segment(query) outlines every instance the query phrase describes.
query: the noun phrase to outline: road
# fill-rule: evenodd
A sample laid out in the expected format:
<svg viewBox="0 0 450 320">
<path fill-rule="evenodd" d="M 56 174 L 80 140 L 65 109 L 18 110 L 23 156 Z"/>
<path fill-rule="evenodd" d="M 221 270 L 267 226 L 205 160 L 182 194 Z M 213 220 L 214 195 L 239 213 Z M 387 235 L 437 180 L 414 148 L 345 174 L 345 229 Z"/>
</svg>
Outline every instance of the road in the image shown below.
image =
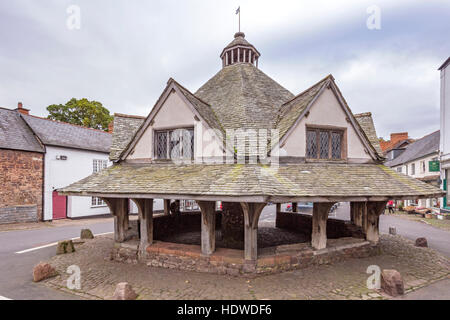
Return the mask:
<svg viewBox="0 0 450 320">
<path fill-rule="evenodd" d="M 92 223 L 86 220 L 86 224 L 73 226 L 48 228 L 28 230 L 0 232 L 0 298 L 3 297 L 11 299 L 32 300 L 61 299 L 76 299 L 75 296 L 47 288 L 41 285 L 32 283 L 32 267 L 40 261 L 44 261 L 55 255 L 56 246 L 52 246 L 20 254 L 15 253 L 25 250 L 37 247 L 62 240 L 79 237 L 81 228 L 90 228 L 94 234 L 113 232 L 113 224 L 111 218 L 108 222 Z"/>
<path fill-rule="evenodd" d="M 61 227 L 54 227 L 39 229 L 15 231 L 0 232 L 0 300 L 4 297 L 11 299 L 28 299 L 32 300 L 53 299 L 76 299 L 77 297 L 33 283 L 31 272 L 34 265 L 41 261 L 45 261 L 55 254 L 56 246 L 51 246 L 18 254 L 18 252 L 50 244 L 62 240 L 78 237 L 82 228 L 90 228 L 95 235 L 113 231 L 112 219 L 105 222 L 94 222 L 86 220 L 85 223 Z M 382 214 L 380 221 L 380 229 L 382 233 L 387 233 L 390 226 L 396 227 L 398 234 L 413 240 L 419 237 L 427 237 L 429 246 L 450 258 L 450 232 L 444 231 L 428 225 Z M 445 280 L 410 294 L 405 299 L 412 297 L 427 299 L 432 299 L 443 297 L 450 299 L 449 292 L 449 281 Z M 266 206 L 261 216 L 260 225 L 275 225 L 275 205 Z M 342 204 L 332 217 L 343 219 L 349 219 L 349 209 L 348 204 Z"/>
</svg>

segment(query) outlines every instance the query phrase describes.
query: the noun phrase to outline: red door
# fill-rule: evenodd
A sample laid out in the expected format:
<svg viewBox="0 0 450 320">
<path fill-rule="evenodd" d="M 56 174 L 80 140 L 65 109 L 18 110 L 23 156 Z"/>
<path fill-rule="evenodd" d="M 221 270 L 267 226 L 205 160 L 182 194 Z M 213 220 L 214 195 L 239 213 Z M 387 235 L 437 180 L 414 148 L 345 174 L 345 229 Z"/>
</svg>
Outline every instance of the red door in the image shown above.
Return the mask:
<svg viewBox="0 0 450 320">
<path fill-rule="evenodd" d="M 67 205 L 67 197 L 65 196 L 61 196 L 55 191 L 53 191 L 53 220 L 64 219 L 67 217 L 66 211 Z"/>
</svg>

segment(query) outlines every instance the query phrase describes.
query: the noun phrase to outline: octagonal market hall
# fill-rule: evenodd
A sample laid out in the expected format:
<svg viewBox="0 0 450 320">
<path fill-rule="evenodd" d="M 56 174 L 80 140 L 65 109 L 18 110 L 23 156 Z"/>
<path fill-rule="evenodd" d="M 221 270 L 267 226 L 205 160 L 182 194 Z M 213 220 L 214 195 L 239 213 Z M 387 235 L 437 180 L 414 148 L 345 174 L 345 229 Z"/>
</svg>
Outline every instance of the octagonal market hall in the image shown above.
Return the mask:
<svg viewBox="0 0 450 320">
<path fill-rule="evenodd" d="M 443 197 L 442 190 L 382 166 L 383 160 L 371 114 L 353 114 L 332 76 L 328 75 L 296 96 L 257 68 L 261 53 L 239 32 L 220 54 L 221 69 L 194 93 L 171 79 L 147 117 L 118 114 L 114 117 L 113 140 L 110 155 L 112 166 L 58 191 L 64 195 L 102 198 L 114 215 L 114 233 L 115 243 L 112 256 L 119 261 L 139 261 L 152 266 L 231 274 L 264 273 L 276 272 L 344 259 L 348 257 L 363 257 L 378 253 L 379 220 L 388 200 Z M 338 203 L 348 203 L 349 221 L 332 218 L 329 214 Z M 260 217 L 265 207 L 277 214 L 275 226 L 261 223 Z M 138 206 L 138 219 L 130 219 L 130 200 Z M 164 210 L 154 210 L 155 201 L 164 202 Z M 310 203 L 310 210 L 301 210 L 300 203 Z M 286 203 L 292 209 L 288 213 Z"/>
</svg>

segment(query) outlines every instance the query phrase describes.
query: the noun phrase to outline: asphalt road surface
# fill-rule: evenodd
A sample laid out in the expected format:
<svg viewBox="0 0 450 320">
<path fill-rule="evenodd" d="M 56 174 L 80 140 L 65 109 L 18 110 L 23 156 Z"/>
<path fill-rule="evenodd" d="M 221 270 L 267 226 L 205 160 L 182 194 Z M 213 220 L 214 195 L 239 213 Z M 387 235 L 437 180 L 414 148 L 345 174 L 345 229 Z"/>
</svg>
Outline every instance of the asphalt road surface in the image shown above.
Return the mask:
<svg viewBox="0 0 450 320">
<path fill-rule="evenodd" d="M 15 231 L 0 232 L 0 298 L 34 300 L 59 299 L 78 299 L 75 296 L 47 288 L 41 285 L 32 282 L 32 268 L 40 261 L 44 261 L 55 255 L 56 247 L 55 245 L 19 254 L 18 252 L 53 243 L 62 240 L 79 237 L 82 228 L 90 228 L 94 234 L 113 232 L 113 224 L 112 220 L 93 224 L 86 220 L 86 224 L 82 225 Z"/>
</svg>

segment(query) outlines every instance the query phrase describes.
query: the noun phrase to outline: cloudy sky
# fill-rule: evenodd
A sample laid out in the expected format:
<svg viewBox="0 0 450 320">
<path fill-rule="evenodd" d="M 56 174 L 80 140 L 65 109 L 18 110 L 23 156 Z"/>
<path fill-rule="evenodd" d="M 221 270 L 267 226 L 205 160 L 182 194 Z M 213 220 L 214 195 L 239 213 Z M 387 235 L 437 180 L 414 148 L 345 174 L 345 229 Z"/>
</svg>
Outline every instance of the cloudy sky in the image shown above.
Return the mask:
<svg viewBox="0 0 450 320">
<path fill-rule="evenodd" d="M 333 74 L 353 113 L 372 111 L 379 136 L 388 137 L 390 132 L 408 131 L 411 137 L 419 137 L 439 129 L 439 67 L 450 55 L 450 0 L 371 1 L 357 0 L 328 1 L 196 0 L 133 1 L 81 0 L 2 0 L 0 6 L 0 106 L 14 108 L 20 100 L 34 115 L 47 116 L 46 107 L 51 104 L 64 103 L 73 97 L 100 101 L 112 112 L 147 115 L 164 88 L 168 79 L 172 77 L 194 92 L 221 68 L 220 52 L 232 39 L 238 27 L 235 11 L 240 4 L 242 16 L 242 27 L 247 39 L 262 53 L 259 68 L 296 95 L 328 74 Z M 366 10 L 375 4 L 380 10 L 381 17 L 380 30 L 367 28 L 367 21 L 373 11 Z M 80 9 L 80 29 L 67 28 L 68 21 L 73 23 L 73 11 L 68 10 L 73 4 Z"/>
</svg>

